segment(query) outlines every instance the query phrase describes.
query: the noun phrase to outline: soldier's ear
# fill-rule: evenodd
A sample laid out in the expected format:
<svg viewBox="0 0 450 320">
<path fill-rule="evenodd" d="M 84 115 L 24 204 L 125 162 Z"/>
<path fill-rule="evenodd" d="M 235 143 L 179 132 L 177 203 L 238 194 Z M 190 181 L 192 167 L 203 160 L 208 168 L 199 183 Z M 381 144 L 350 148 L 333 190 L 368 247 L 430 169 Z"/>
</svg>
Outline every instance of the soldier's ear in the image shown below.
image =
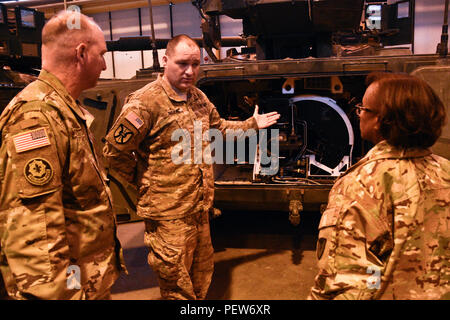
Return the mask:
<svg viewBox="0 0 450 320">
<path fill-rule="evenodd" d="M 167 63 L 168 59 L 167 55 L 164 55 L 162 58 L 163 66 L 165 67 Z"/>
<path fill-rule="evenodd" d="M 87 47 L 85 43 L 80 43 L 76 48 L 76 57 L 78 61 L 84 60 L 86 56 Z"/>
</svg>

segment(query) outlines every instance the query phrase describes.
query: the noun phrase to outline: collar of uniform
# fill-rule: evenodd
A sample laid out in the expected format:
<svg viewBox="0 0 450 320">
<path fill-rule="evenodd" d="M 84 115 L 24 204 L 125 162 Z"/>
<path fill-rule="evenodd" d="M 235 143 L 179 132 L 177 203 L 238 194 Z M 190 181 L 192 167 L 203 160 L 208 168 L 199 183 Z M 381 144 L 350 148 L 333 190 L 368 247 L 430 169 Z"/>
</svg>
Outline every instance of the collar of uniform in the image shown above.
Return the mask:
<svg viewBox="0 0 450 320">
<path fill-rule="evenodd" d="M 188 101 L 179 96 L 169 83 L 163 78 L 163 74 L 158 74 L 158 76 L 157 80 L 163 88 L 169 98 L 177 102 L 185 102 Z M 189 98 L 191 89 L 188 89 L 187 94 L 187 98 Z"/>
<path fill-rule="evenodd" d="M 91 125 L 95 119 L 95 118 L 88 110 L 84 108 L 79 104 L 78 103 L 78 107 L 82 110 L 86 123 L 86 124 L 89 129 Z"/>
<path fill-rule="evenodd" d="M 341 176 L 341 177 L 370 162 L 379 160 L 396 159 L 407 159 L 424 157 L 431 154 L 431 150 L 427 149 L 412 148 L 406 149 L 401 149 L 390 145 L 385 139 L 377 144 L 359 161 L 355 164 Z"/>
<path fill-rule="evenodd" d="M 46 70 L 42 69 L 39 75 L 38 79 L 54 89 L 55 91 L 66 103 L 81 119 L 86 120 L 85 114 L 82 109 L 78 102 L 74 100 L 72 96 L 68 92 L 67 90 L 58 78 L 54 75 Z"/>
<path fill-rule="evenodd" d="M 366 158 L 370 161 L 371 160 L 388 159 L 395 159 L 414 158 L 423 157 L 431 154 L 431 150 L 427 149 L 412 148 L 404 149 L 397 148 L 391 145 L 385 140 L 383 140 L 373 147 L 367 154 L 364 158 Z"/>
</svg>

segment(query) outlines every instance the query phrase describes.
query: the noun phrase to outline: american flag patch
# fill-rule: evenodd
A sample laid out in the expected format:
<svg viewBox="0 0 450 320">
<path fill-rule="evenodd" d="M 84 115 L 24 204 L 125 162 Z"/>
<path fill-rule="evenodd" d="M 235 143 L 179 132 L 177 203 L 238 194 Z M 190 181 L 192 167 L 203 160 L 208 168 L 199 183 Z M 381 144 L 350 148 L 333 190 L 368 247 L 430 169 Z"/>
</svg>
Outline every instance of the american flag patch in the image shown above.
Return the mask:
<svg viewBox="0 0 450 320">
<path fill-rule="evenodd" d="M 38 129 L 19 134 L 13 137 L 14 145 L 15 143 L 16 152 L 19 153 L 49 145 L 50 145 L 50 141 L 45 128 L 40 128 Z"/>
<path fill-rule="evenodd" d="M 134 125 L 135 128 L 138 129 L 144 124 L 143 120 L 136 115 L 137 114 L 132 111 L 128 113 L 125 118 Z"/>
</svg>

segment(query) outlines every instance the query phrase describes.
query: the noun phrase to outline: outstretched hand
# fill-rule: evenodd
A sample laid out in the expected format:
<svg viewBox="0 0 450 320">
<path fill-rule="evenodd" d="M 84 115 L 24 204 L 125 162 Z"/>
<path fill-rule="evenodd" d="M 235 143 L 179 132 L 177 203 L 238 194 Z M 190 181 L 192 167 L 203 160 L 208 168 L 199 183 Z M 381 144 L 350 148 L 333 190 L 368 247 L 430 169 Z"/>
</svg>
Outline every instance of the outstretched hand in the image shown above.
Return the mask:
<svg viewBox="0 0 450 320">
<path fill-rule="evenodd" d="M 276 123 L 279 118 L 280 118 L 280 114 L 276 111 L 265 114 L 259 114 L 259 109 L 258 105 L 255 105 L 255 110 L 253 116 L 255 119 L 257 123 L 259 129 L 267 128 L 268 127 Z"/>
</svg>

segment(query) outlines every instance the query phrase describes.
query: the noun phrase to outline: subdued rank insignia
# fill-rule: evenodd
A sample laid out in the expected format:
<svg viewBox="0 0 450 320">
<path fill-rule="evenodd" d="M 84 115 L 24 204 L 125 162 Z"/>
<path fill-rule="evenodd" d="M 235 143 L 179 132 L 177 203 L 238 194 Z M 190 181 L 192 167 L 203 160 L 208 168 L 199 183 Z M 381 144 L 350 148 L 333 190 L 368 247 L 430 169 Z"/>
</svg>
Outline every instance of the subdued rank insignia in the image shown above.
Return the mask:
<svg viewBox="0 0 450 320">
<path fill-rule="evenodd" d="M 133 132 L 125 126 L 122 124 L 120 124 L 114 133 L 114 138 L 117 144 L 124 144 L 129 141 L 132 137 L 133 136 Z"/>
<path fill-rule="evenodd" d="M 183 109 L 181 108 L 177 108 L 175 109 L 169 109 L 168 112 L 169 115 L 180 113 L 184 112 L 183 111 Z"/>
<path fill-rule="evenodd" d="M 132 111 L 130 111 L 126 116 L 125 118 L 137 129 L 139 129 L 144 123 L 144 122 L 137 114 Z"/>
<path fill-rule="evenodd" d="M 39 186 L 44 185 L 50 181 L 53 176 L 53 168 L 47 160 L 43 158 L 36 158 L 29 160 L 26 164 L 24 168 L 24 175 L 26 179 L 30 184 Z"/>
<path fill-rule="evenodd" d="M 37 129 L 18 134 L 13 137 L 14 144 L 16 149 L 16 152 L 19 153 L 30 150 L 50 145 L 50 141 L 45 128 L 39 128 Z"/>
</svg>

